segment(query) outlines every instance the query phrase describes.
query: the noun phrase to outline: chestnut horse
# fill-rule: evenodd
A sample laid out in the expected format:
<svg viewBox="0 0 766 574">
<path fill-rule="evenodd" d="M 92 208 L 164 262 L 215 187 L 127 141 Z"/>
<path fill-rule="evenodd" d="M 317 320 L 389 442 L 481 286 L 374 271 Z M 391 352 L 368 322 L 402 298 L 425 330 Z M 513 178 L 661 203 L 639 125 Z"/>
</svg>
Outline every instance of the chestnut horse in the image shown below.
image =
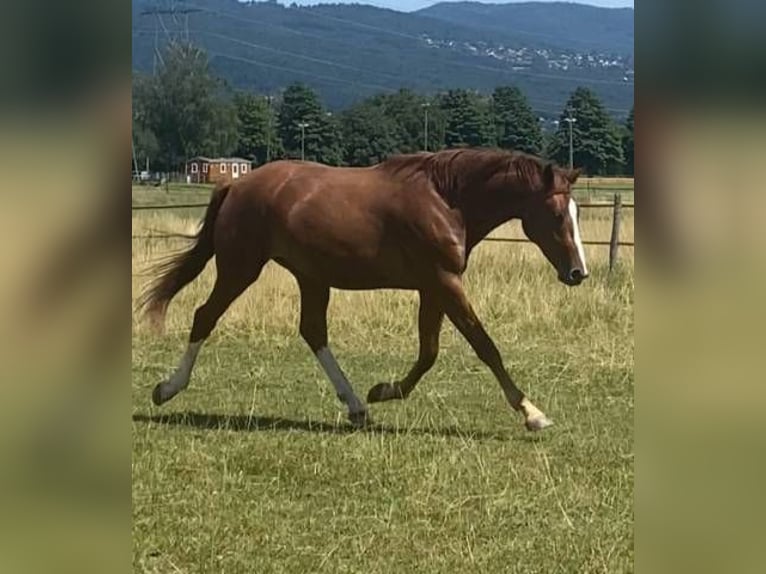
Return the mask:
<svg viewBox="0 0 766 574">
<path fill-rule="evenodd" d="M 461 281 L 472 249 L 494 228 L 514 218 L 520 218 L 526 235 L 541 249 L 565 285 L 579 285 L 588 275 L 578 224 L 578 211 L 570 191 L 580 172 L 566 170 L 524 153 L 490 150 L 462 149 L 393 157 L 369 168 L 339 168 L 303 161 L 278 161 L 264 165 L 241 179 L 217 185 L 193 245 L 160 265 L 157 277 L 142 297 L 141 306 L 160 325 L 170 300 L 202 271 L 209 259 L 216 255 L 217 278 L 207 301 L 196 310 L 187 349 L 174 375 L 154 388 L 152 399 L 159 406 L 187 387 L 199 349 L 229 305 L 257 279 L 266 262 L 272 259 L 296 276 L 301 296 L 300 331 L 333 385 L 353 424 L 362 426 L 368 419 L 366 404 L 358 398 L 328 346 L 326 315 L 331 287 L 356 290 L 386 288 L 419 290 L 419 355 L 413 367 L 401 381 L 373 386 L 367 396 L 367 403 L 406 398 L 437 359 L 440 329 L 445 313 L 498 380 L 512 408 L 522 413 L 528 430 L 538 430 L 553 424 L 512 381 L 504 366 L 501 356 L 470 304 Z"/>
</svg>

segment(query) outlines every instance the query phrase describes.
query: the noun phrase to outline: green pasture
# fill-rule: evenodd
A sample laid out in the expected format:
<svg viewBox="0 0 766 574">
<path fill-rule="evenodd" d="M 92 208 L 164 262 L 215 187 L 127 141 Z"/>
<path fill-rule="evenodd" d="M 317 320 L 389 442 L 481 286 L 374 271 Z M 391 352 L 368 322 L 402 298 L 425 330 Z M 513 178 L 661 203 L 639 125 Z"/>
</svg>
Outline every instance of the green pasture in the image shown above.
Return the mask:
<svg viewBox="0 0 766 574">
<path fill-rule="evenodd" d="M 232 306 L 202 350 L 190 387 L 162 408 L 152 406 L 151 388 L 173 370 L 183 352 L 194 310 L 208 294 L 214 275 L 213 264 L 171 304 L 165 335 L 156 335 L 135 317 L 133 327 L 132 431 L 133 439 L 133 567 L 135 572 L 286 573 L 617 573 L 633 571 L 634 264 L 632 250 L 624 249 L 614 273 L 607 274 L 606 248 L 588 248 L 592 277 L 578 289 L 562 286 L 533 244 L 484 243 L 475 250 L 466 277 L 467 292 L 520 387 L 555 421 L 555 426 L 535 436 L 524 430 L 521 417 L 510 410 L 494 377 L 449 324 L 444 324 L 439 360 L 407 401 L 372 405 L 373 426 L 364 430 L 351 429 L 328 381 L 297 332 L 299 298 L 293 279 L 272 262 L 259 280 Z M 406 372 L 417 353 L 416 296 L 407 292 L 385 291 L 351 293 L 334 290 L 329 313 L 330 344 L 360 397 L 377 382 L 395 380 Z M 134 211 L 133 234 L 192 229 L 203 210 L 170 210 L 162 212 Z M 133 292 L 139 293 L 149 262 L 183 244 L 177 240 L 133 241 Z M 134 189 L 133 204 L 205 202 L 210 190 L 184 187 L 167 194 L 159 189 Z M 582 225 L 585 237 L 607 236 L 610 224 L 606 213 L 588 216 Z M 632 240 L 632 215 L 622 228 Z M 497 232 L 518 234 L 516 226 Z"/>
</svg>

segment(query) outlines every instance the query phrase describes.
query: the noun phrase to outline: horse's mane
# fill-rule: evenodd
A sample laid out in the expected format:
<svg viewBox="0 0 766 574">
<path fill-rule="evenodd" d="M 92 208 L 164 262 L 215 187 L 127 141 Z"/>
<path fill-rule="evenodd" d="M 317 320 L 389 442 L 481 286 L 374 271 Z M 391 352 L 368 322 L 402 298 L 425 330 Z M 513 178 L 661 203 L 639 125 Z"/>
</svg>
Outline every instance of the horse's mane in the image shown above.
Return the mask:
<svg viewBox="0 0 766 574">
<path fill-rule="evenodd" d="M 507 177 L 515 176 L 516 180 L 527 188 L 538 188 L 541 183 L 541 176 L 544 166 L 543 160 L 531 155 L 520 152 L 491 149 L 482 149 L 463 148 L 435 152 L 393 156 L 380 164 L 380 168 L 395 176 L 406 178 L 424 173 L 433 183 L 438 193 L 452 205 L 460 199 L 460 194 L 473 182 L 486 180 L 499 172 L 504 172 Z"/>
</svg>

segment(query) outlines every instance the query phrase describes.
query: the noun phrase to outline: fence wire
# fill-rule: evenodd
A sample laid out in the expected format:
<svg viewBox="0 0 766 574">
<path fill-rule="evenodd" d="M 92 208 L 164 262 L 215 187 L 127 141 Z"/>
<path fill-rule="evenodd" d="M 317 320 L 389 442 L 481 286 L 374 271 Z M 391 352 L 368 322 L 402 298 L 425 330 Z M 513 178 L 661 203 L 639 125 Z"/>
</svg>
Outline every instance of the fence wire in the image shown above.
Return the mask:
<svg viewBox="0 0 766 574">
<path fill-rule="evenodd" d="M 132 206 L 132 211 L 202 208 L 207 207 L 209 203 L 195 203 L 193 204 L 174 204 L 152 205 L 136 205 Z M 167 233 L 169 234 L 149 234 L 133 235 L 132 240 L 156 240 L 179 239 L 189 239 L 189 235 Z M 593 209 L 613 209 L 615 204 L 602 202 L 578 203 L 578 208 Z M 495 242 L 518 243 L 529 243 L 530 240 L 522 238 L 492 237 L 487 237 L 483 241 Z M 610 246 L 611 242 L 607 241 L 583 240 L 583 245 L 606 246 Z M 620 246 L 631 247 L 635 247 L 635 242 L 631 241 L 621 241 L 617 243 Z M 622 204 L 622 208 L 630 209 L 634 209 L 634 203 Z"/>
</svg>

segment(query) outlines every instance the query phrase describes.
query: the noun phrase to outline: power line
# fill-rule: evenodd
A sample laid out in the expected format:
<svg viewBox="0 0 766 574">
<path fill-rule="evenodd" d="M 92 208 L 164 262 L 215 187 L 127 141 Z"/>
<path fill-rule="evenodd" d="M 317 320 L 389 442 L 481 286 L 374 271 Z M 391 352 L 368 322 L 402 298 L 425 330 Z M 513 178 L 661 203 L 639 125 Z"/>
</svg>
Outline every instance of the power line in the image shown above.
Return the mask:
<svg viewBox="0 0 766 574">
<path fill-rule="evenodd" d="M 238 61 L 244 63 L 306 76 L 320 80 L 337 84 L 343 84 L 368 90 L 382 91 L 388 93 L 395 93 L 400 89 L 378 84 L 374 84 L 345 80 L 334 77 L 280 65 L 265 62 L 249 58 L 213 51 L 207 51 L 211 56 Z M 528 99 L 529 103 L 535 113 L 560 114 L 562 110 L 563 102 L 548 100 Z M 613 108 L 604 106 L 605 110 L 621 114 L 627 114 L 630 110 L 619 108 Z M 320 63 L 348 68 L 347 66 L 324 60 Z M 151 33 L 151 30 L 134 29 L 133 34 Z M 268 50 L 289 55 L 294 55 L 289 52 L 263 47 Z M 249 43 L 233 39 L 222 37 L 231 40 L 236 43 L 247 45 Z M 320 60 L 293 54 L 301 59 Z M 386 74 L 385 77 L 393 79 L 398 77 Z M 382 75 L 375 72 L 367 72 L 373 75 Z M 191 32 L 199 33 L 198 29 Z M 354 71 L 363 71 L 356 68 Z M 217 36 L 221 35 L 210 33 Z"/>
<path fill-rule="evenodd" d="M 212 9 L 186 4 L 199 9 L 199 11 L 237 21 L 239 23 L 243 22 L 250 23 L 269 28 L 281 30 L 296 35 L 322 40 L 328 40 L 325 36 L 314 34 L 304 31 L 295 30 L 291 28 L 281 25 L 250 18 L 248 18 L 219 10 L 210 10 Z M 343 42 L 339 42 L 338 43 L 343 44 Z"/>
<path fill-rule="evenodd" d="M 263 67 L 286 71 L 291 73 L 300 74 L 326 81 L 360 87 L 378 91 L 392 92 L 396 92 L 397 90 L 386 86 L 356 82 L 337 78 L 300 70 L 293 69 L 283 66 L 262 62 L 247 58 L 211 51 L 207 52 L 213 56 L 228 59 Z"/>
<path fill-rule="evenodd" d="M 388 78 L 389 79 L 400 79 L 400 77 L 395 75 L 381 72 L 372 72 L 368 70 L 324 59 L 307 56 L 293 52 L 245 41 L 215 33 L 202 30 L 195 30 L 194 32 L 214 37 L 247 47 L 258 49 L 279 54 L 284 54 L 299 59 L 322 64 L 339 68 Z"/>
<path fill-rule="evenodd" d="M 248 47 L 285 55 L 298 59 L 371 75 L 390 80 L 398 80 L 399 76 L 382 72 L 363 69 L 327 59 L 317 58 L 241 40 L 213 32 L 193 29 L 194 33 L 206 35 Z M 594 78 L 586 78 L 517 70 L 511 70 L 478 64 L 453 61 L 444 58 L 440 64 L 457 66 L 481 70 L 504 75 L 538 77 L 563 81 L 574 81 L 583 83 L 610 84 L 624 86 L 628 84 L 614 80 L 606 80 Z M 242 17 L 219 10 L 214 10 L 191 4 L 184 4 L 189 8 L 157 9 L 145 11 L 141 14 L 156 14 L 161 19 L 161 13 L 177 14 L 182 13 L 205 12 L 269 27 L 274 27 L 301 36 L 310 37 L 326 41 L 330 39 L 281 26 Z M 343 80 L 323 75 L 278 65 L 221 53 L 215 53 L 220 57 L 237 60 L 254 65 L 287 71 L 327 81 L 393 92 L 398 90 L 387 86 Z M 379 27 L 326 15 L 311 10 L 304 13 L 335 21 L 422 41 L 422 38 L 389 30 Z M 561 102 L 539 100 L 529 101 L 537 113 L 560 113 Z M 619 114 L 626 114 L 630 111 L 625 109 L 605 107 L 606 110 Z M 162 25 L 168 38 L 170 34 L 162 21 Z M 557 109 L 547 109 L 547 105 L 553 106 Z M 188 41 L 189 30 L 187 26 L 186 33 Z M 161 58 L 161 53 L 154 56 Z"/>
<path fill-rule="evenodd" d="M 422 42 L 422 37 L 401 33 L 384 28 L 327 15 L 321 13 L 313 10 L 307 10 L 305 13 L 322 18 L 377 31 Z M 606 80 L 581 78 L 570 76 L 560 76 L 553 74 L 547 74 L 543 73 L 518 71 L 514 70 L 513 73 L 543 78 L 560 79 L 566 79 L 574 81 L 620 85 L 626 85 L 626 83 L 618 80 Z M 451 64 L 504 73 L 512 73 L 510 71 L 479 64 L 472 64 L 460 62 L 445 62 Z"/>
<path fill-rule="evenodd" d="M 306 56 L 300 54 L 266 46 L 245 41 L 213 32 L 209 32 L 204 30 L 194 30 L 195 33 L 207 35 L 249 47 L 260 49 L 271 52 L 284 54 L 297 58 L 349 70 L 391 79 L 400 79 L 400 76 L 377 71 L 367 70 L 328 60 Z M 539 73 L 513 71 L 513 72 L 499 68 L 454 62 L 454 64 L 480 68 L 489 71 L 498 72 L 506 74 L 525 74 L 554 79 L 566 79 L 568 76 L 560 76 L 552 74 L 546 75 Z M 606 80 L 582 80 L 586 82 L 614 82 L 620 85 L 625 85 L 621 82 Z"/>
<path fill-rule="evenodd" d="M 322 8 L 321 4 L 315 7 L 305 7 L 310 9 L 303 10 L 304 13 L 314 16 L 355 26 L 374 30 L 396 36 L 422 41 L 422 37 L 404 33 L 385 28 L 334 16 L 324 14 L 312 8 Z M 532 37 L 538 37 L 552 39 L 559 39 L 557 35 L 526 31 L 521 29 L 513 29 L 511 32 L 515 34 L 526 35 Z M 569 41 L 585 46 L 589 46 L 593 49 L 596 49 L 596 44 L 581 40 L 571 39 Z M 455 22 L 443 20 L 444 25 L 455 25 Z"/>
<path fill-rule="evenodd" d="M 422 37 L 404 33 L 372 25 L 323 14 L 313 10 L 305 10 L 304 13 L 314 16 L 362 28 L 379 31 L 394 36 L 403 37 L 409 39 L 413 39 L 417 41 L 422 41 Z"/>
<path fill-rule="evenodd" d="M 192 33 L 209 36 L 251 48 L 288 56 L 297 59 L 339 68 L 392 80 L 401 80 L 401 76 L 364 69 L 329 60 L 307 56 L 301 54 L 237 39 L 213 32 L 191 29 Z M 229 55 L 219 52 L 208 51 L 208 53 L 231 59 L 239 59 L 244 62 L 253 64 L 311 76 L 324 79 L 376 88 L 388 91 L 396 91 L 395 88 L 379 85 L 347 81 L 331 77 L 274 64 L 269 64 L 259 61 L 238 56 Z M 134 29 L 133 34 L 150 33 L 153 31 L 144 29 Z"/>
<path fill-rule="evenodd" d="M 162 27 L 168 41 L 172 40 L 170 33 L 162 17 L 163 14 L 173 16 L 173 20 L 177 23 L 176 14 L 184 14 L 186 17 L 186 40 L 189 41 L 188 28 L 188 14 L 202 11 L 199 7 L 177 8 L 173 5 L 169 8 L 161 8 L 158 6 L 142 10 L 139 14 L 141 16 L 155 16 L 155 28 L 154 57 L 153 72 L 156 76 L 157 66 L 157 60 L 164 67 L 165 63 L 159 48 L 159 29 L 157 25 L 159 23 Z"/>
<path fill-rule="evenodd" d="M 543 72 L 535 72 L 519 70 L 511 70 L 478 64 L 446 60 L 442 64 L 478 69 L 509 75 L 519 75 L 583 83 L 625 86 L 633 86 L 632 82 L 626 82 L 618 80 L 610 80 L 594 78 L 588 78 L 566 75 L 547 74 Z M 377 31 L 391 35 L 414 40 L 422 43 L 422 37 L 395 31 L 381 27 L 327 15 L 311 10 L 305 10 L 301 13 L 333 21 L 339 22 L 348 25 Z M 196 8 L 200 11 L 232 18 L 238 21 L 246 21 L 269 27 L 271 24 L 218 10 L 212 10 L 201 6 L 185 3 L 185 5 Z M 272 25 L 281 29 L 288 30 L 296 34 L 323 40 L 329 40 L 325 37 L 306 33 L 302 31 L 295 31 L 284 26 Z"/>
<path fill-rule="evenodd" d="M 203 7 L 195 6 L 183 2 L 181 9 L 174 6 L 169 8 L 163 8 L 155 7 L 144 9 L 138 14 L 142 16 L 146 15 L 165 14 L 165 15 L 184 14 L 206 11 Z"/>
</svg>

